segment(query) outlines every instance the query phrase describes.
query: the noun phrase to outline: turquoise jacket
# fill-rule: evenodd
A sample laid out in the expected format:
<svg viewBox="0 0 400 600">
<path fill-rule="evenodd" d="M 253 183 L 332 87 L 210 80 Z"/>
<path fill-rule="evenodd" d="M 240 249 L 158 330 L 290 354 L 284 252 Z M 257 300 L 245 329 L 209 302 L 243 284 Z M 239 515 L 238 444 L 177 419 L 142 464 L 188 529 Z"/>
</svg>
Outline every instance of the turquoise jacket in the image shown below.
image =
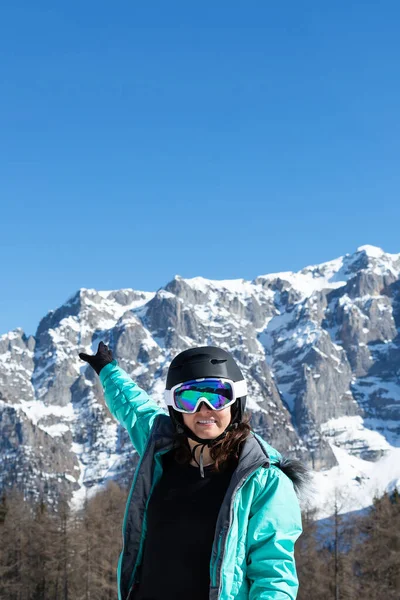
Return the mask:
<svg viewBox="0 0 400 600">
<path fill-rule="evenodd" d="M 297 594 L 298 584 L 294 558 L 294 545 L 302 530 L 300 509 L 292 481 L 280 468 L 281 455 L 253 432 L 246 440 L 241 453 L 238 465 L 233 475 L 218 516 L 210 563 L 210 600 L 294 600 Z M 106 403 L 114 417 L 125 427 L 140 458 L 127 502 L 123 524 L 123 546 L 118 565 L 118 599 L 123 600 L 134 597 L 134 590 L 140 578 L 140 566 L 146 532 L 147 505 L 153 489 L 163 473 L 161 456 L 173 447 L 174 429 L 170 418 L 129 376 L 114 360 L 102 369 L 99 376 L 104 390 Z"/>
</svg>

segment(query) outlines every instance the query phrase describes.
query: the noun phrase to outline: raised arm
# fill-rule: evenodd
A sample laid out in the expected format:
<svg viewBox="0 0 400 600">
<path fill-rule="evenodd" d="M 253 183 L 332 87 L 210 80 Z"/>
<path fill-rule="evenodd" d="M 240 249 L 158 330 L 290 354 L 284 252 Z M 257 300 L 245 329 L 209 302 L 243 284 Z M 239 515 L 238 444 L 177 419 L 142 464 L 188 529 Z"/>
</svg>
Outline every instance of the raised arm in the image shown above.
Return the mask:
<svg viewBox="0 0 400 600">
<path fill-rule="evenodd" d="M 99 376 L 103 389 L 106 403 L 111 413 L 127 431 L 136 450 L 141 455 L 145 448 L 156 415 L 164 411 L 150 398 L 146 392 L 137 385 L 123 369 L 119 367 L 111 352 L 104 343 L 100 342 L 96 355 L 79 354 L 80 358 L 90 364 Z"/>
</svg>

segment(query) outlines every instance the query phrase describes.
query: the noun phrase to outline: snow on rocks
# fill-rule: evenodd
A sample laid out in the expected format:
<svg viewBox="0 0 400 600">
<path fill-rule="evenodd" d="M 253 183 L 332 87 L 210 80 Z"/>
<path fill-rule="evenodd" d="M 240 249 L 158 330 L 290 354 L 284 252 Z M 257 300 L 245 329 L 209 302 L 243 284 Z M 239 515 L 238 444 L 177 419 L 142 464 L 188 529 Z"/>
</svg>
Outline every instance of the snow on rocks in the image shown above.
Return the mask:
<svg viewBox="0 0 400 600">
<path fill-rule="evenodd" d="M 309 266 L 296 273 L 286 272 L 263 275 L 251 281 L 241 279 L 216 281 L 198 277 L 186 279 L 178 276 L 156 292 L 140 292 L 130 289 L 102 291 L 82 288 L 57 309 L 49 312 L 41 321 L 35 336 L 27 339 L 19 328 L 0 337 L 0 411 L 8 410 L 8 424 L 18 418 L 41 438 L 41 444 L 55 444 L 68 459 L 67 476 L 61 478 L 61 486 L 70 485 L 76 505 L 103 485 L 109 476 L 121 480 L 130 477 L 135 458 L 128 436 L 112 419 L 105 405 L 97 375 L 79 359 L 78 352 L 95 353 L 100 339 L 111 345 L 121 366 L 162 406 L 164 384 L 169 361 L 180 351 L 192 346 L 217 345 L 233 352 L 249 385 L 248 405 L 257 431 L 280 450 L 296 453 L 304 460 L 312 459 L 317 472 L 315 476 L 321 513 L 335 486 L 348 486 L 348 511 L 371 501 L 375 489 L 382 491 L 396 485 L 400 475 L 388 463 L 396 460 L 400 437 L 400 387 L 397 382 L 399 358 L 400 254 L 389 254 L 374 246 L 362 246 L 355 252 L 318 265 Z M 60 477 L 58 461 L 53 473 L 46 473 L 54 486 Z M 38 457 L 43 450 L 34 444 L 30 446 L 30 454 Z"/>
</svg>

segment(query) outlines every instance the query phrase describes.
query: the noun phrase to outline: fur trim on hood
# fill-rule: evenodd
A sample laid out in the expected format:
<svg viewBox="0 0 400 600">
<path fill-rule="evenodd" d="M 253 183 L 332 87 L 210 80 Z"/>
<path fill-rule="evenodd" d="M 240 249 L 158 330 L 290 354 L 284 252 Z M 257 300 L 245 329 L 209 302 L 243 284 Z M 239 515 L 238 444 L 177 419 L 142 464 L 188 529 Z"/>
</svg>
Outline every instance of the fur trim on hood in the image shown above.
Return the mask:
<svg viewBox="0 0 400 600">
<path fill-rule="evenodd" d="M 299 460 L 281 456 L 283 457 L 278 460 L 277 466 L 282 470 L 282 472 L 290 478 L 293 483 L 295 490 L 297 494 L 304 493 L 310 485 L 312 476 L 310 470 Z"/>
</svg>

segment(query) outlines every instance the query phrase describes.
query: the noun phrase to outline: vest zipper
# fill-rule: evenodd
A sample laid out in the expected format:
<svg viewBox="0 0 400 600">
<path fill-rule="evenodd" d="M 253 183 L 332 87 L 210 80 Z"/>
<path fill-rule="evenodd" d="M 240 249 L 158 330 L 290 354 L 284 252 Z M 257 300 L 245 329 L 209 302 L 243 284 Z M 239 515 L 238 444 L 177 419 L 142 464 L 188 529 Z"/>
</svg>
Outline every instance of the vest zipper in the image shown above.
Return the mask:
<svg viewBox="0 0 400 600">
<path fill-rule="evenodd" d="M 249 472 L 243 476 L 234 489 L 232 493 L 230 507 L 229 519 L 228 526 L 222 529 L 218 543 L 218 548 L 213 570 L 214 577 L 213 586 L 216 587 L 218 575 L 218 564 L 220 562 L 221 570 L 224 557 L 225 549 L 225 544 L 223 545 L 221 554 L 220 550 L 222 543 L 223 534 L 225 533 L 225 542 L 230 530 L 233 518 L 233 509 L 236 495 L 239 490 L 244 484 L 260 467 L 264 463 L 261 463 L 254 468 Z M 220 577 L 218 589 L 217 600 L 220 598 L 221 593 L 222 581 L 222 577 Z"/>
</svg>

